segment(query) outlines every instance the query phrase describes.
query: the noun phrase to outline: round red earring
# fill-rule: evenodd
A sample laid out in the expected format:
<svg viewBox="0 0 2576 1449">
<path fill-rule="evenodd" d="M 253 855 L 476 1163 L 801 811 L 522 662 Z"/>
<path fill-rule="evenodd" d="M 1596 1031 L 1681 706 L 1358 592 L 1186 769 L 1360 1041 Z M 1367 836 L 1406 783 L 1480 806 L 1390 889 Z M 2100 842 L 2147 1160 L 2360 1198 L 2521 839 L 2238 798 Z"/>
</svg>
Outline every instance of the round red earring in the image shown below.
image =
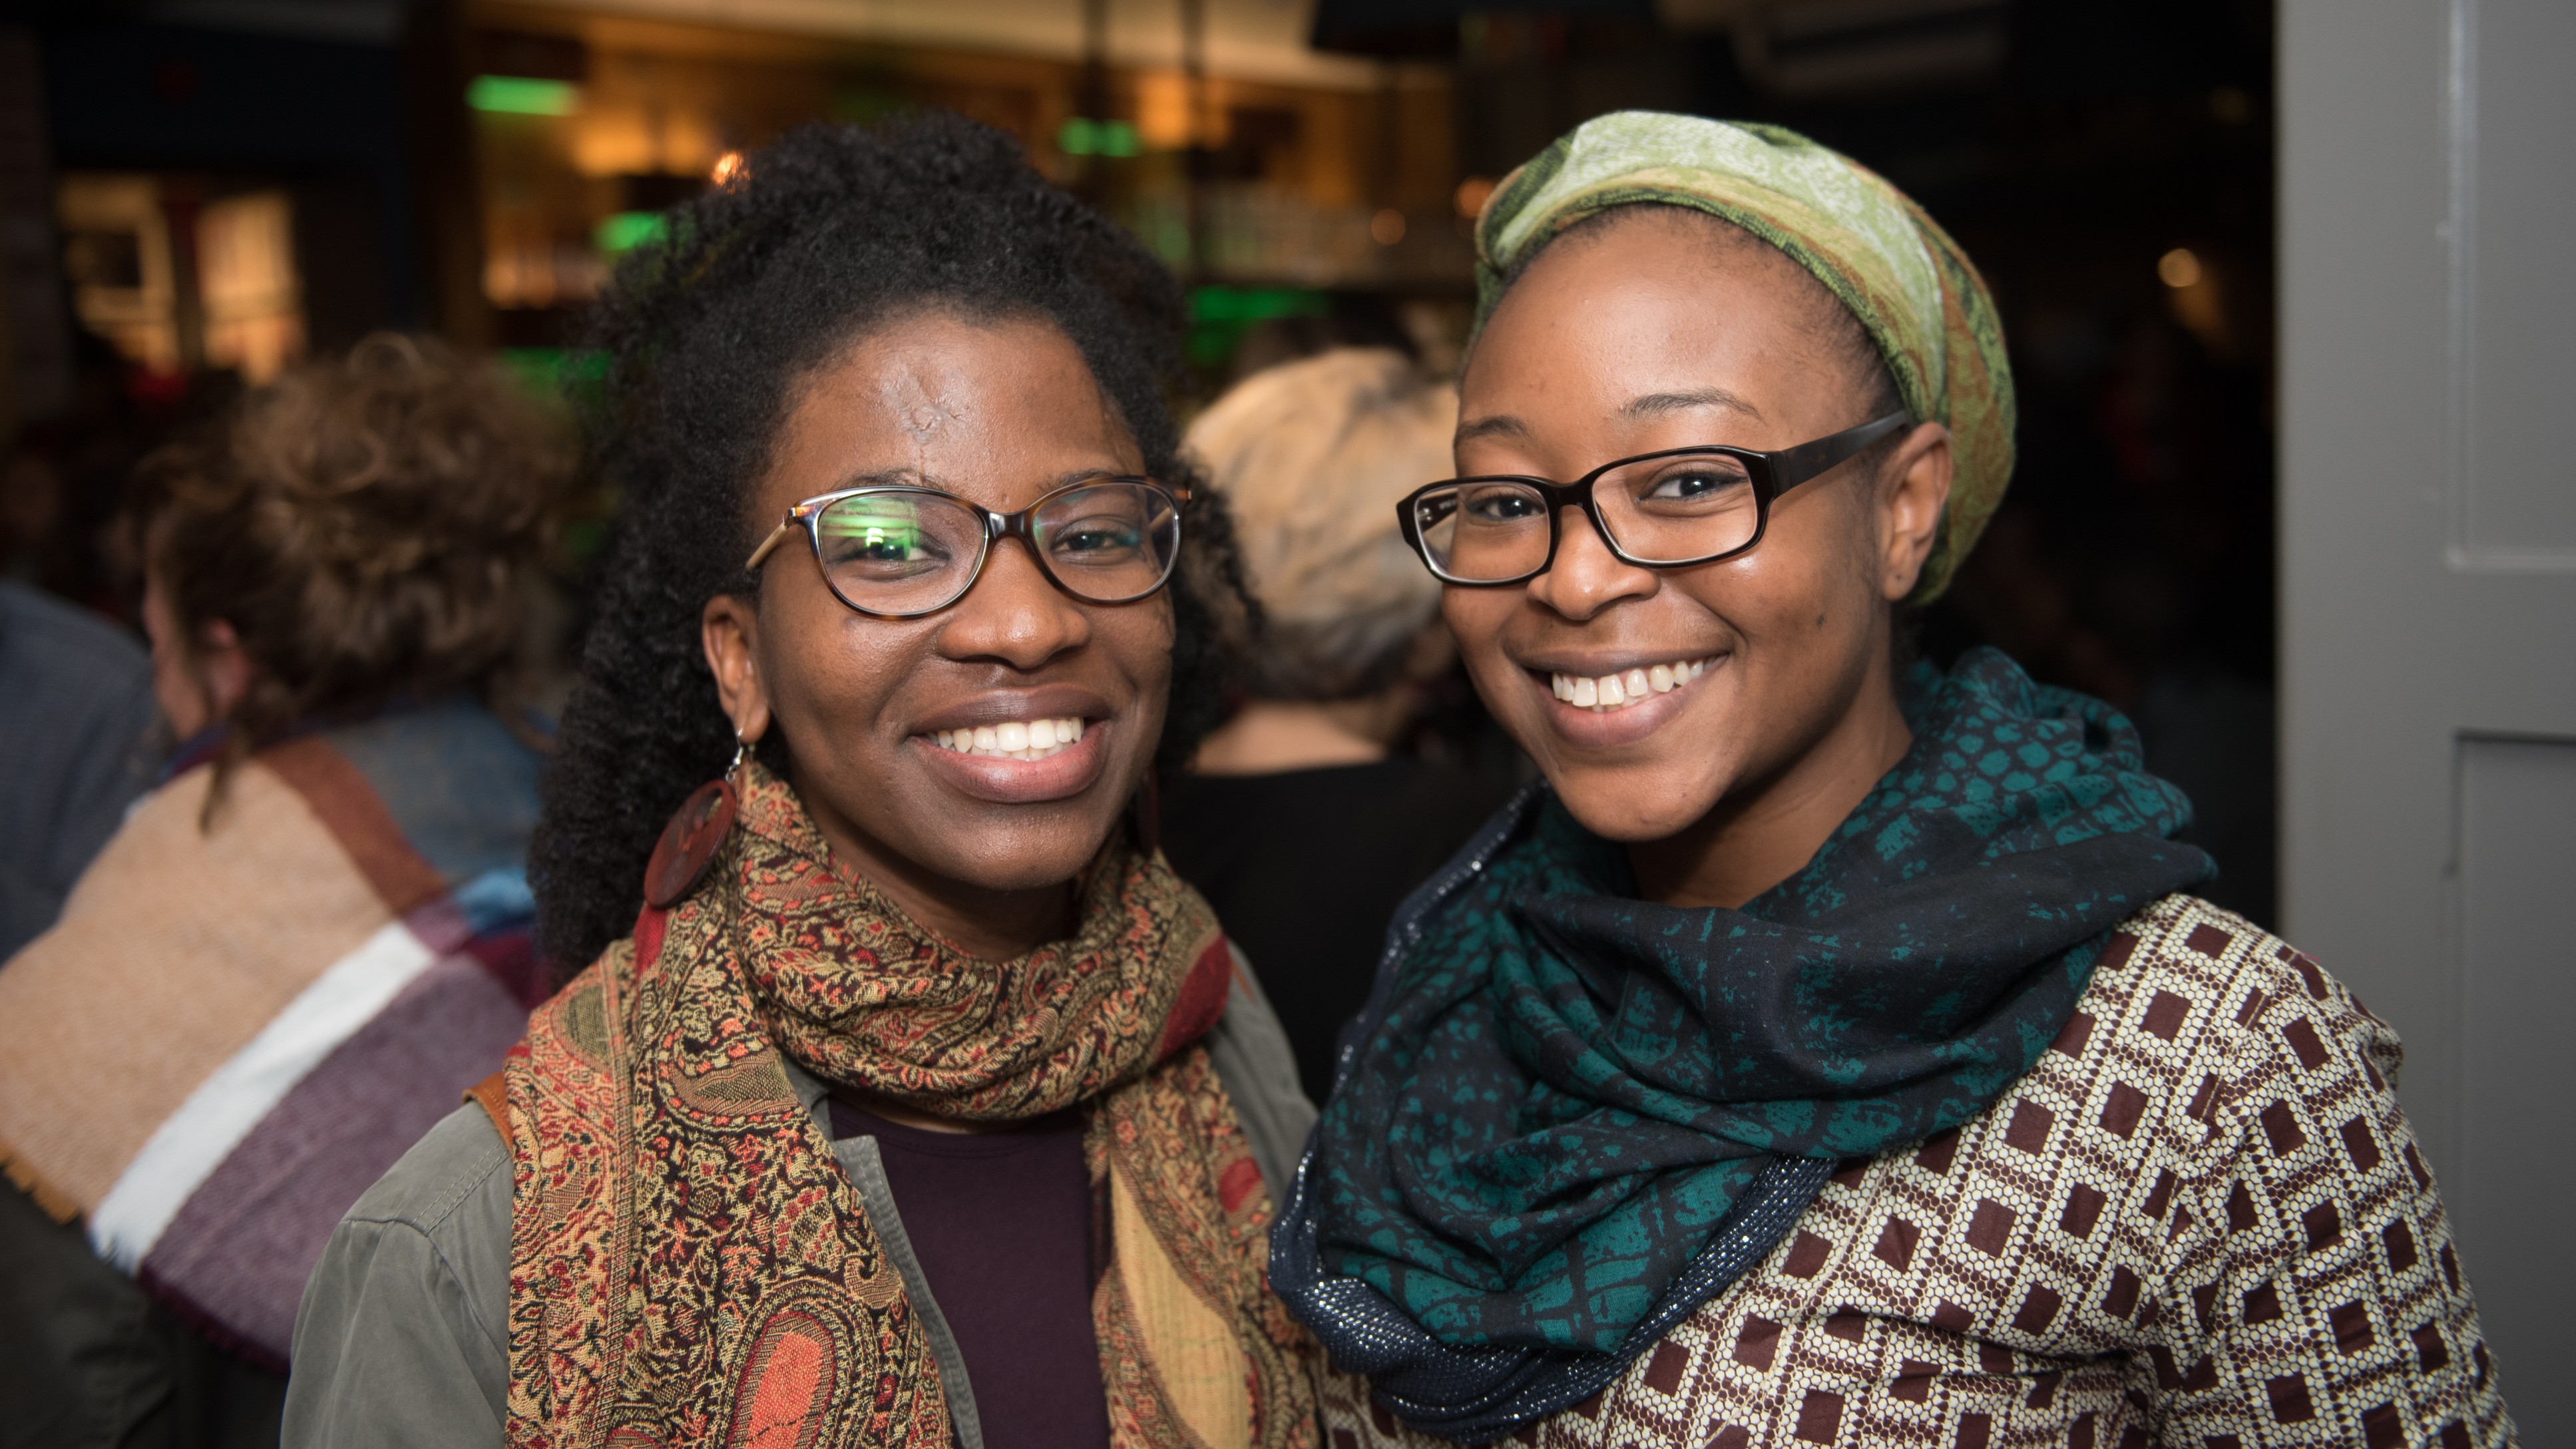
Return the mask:
<svg viewBox="0 0 2576 1449">
<path fill-rule="evenodd" d="M 732 828 L 740 804 L 734 782 L 751 745 L 737 734 L 737 752 L 724 775 L 699 787 L 687 797 L 665 827 L 648 863 L 645 885 L 645 900 L 654 909 L 667 909 L 686 897 L 710 867 Z"/>
</svg>

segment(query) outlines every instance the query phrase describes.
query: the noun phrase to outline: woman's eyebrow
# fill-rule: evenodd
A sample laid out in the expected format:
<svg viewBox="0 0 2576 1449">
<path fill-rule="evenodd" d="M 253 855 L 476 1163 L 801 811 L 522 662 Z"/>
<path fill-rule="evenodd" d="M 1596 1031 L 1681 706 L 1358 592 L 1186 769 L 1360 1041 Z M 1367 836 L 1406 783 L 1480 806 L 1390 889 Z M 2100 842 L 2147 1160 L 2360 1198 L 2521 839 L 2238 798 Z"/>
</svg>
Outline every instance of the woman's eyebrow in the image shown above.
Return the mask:
<svg viewBox="0 0 2576 1449">
<path fill-rule="evenodd" d="M 1460 444 L 1484 437 L 1502 435 L 1526 438 L 1531 431 L 1526 423 L 1513 415 L 1491 415 L 1470 421 L 1462 419 L 1453 436 L 1453 444 Z"/>
<path fill-rule="evenodd" d="M 932 486 L 918 470 L 901 465 L 869 472 L 845 475 L 829 491 L 835 492 L 870 487 Z"/>
<path fill-rule="evenodd" d="M 1633 398 L 1619 409 L 1622 415 L 1633 419 L 1706 407 L 1718 407 L 1734 411 L 1756 420 L 1762 416 L 1758 408 L 1744 399 L 1721 388 L 1709 388 L 1692 391 L 1656 393 Z"/>
</svg>

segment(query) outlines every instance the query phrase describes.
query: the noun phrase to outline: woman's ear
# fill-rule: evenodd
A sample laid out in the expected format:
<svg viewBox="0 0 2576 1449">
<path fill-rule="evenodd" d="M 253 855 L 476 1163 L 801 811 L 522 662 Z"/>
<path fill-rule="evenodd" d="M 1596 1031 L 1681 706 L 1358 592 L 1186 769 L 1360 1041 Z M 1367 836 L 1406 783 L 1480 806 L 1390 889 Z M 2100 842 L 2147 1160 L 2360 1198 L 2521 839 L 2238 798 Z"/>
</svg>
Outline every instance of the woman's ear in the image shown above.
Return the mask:
<svg viewBox="0 0 2576 1449">
<path fill-rule="evenodd" d="M 196 673 L 212 720 L 229 719 L 249 691 L 254 666 L 233 625 L 220 618 L 204 625 L 192 655 Z"/>
<path fill-rule="evenodd" d="M 754 743 L 765 734 L 770 722 L 770 706 L 758 664 L 758 614 L 749 600 L 730 594 L 720 594 L 706 602 L 701 615 L 702 646 L 719 691 L 720 701 L 738 739 Z"/>
<path fill-rule="evenodd" d="M 1953 479 L 1954 459 L 1946 426 L 1925 422 L 1903 436 L 1882 466 L 1878 519 L 1881 546 L 1880 587 L 1883 597 L 1894 603 L 1910 594 L 1938 537 Z"/>
</svg>

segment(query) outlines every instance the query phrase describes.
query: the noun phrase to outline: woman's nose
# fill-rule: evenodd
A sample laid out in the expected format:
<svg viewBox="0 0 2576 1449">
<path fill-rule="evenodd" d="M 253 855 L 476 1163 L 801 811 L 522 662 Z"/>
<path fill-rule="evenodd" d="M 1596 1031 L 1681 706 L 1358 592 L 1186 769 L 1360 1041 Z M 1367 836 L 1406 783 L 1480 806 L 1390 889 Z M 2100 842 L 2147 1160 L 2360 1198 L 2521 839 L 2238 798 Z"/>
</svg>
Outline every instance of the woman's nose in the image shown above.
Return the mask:
<svg viewBox="0 0 2576 1449">
<path fill-rule="evenodd" d="M 995 541 L 980 576 L 955 606 L 940 634 L 940 651 L 955 659 L 994 658 L 1019 671 L 1033 671 L 1060 653 L 1087 642 L 1091 625 L 1080 604 L 1050 582 L 1024 540 L 1007 536 Z"/>
<path fill-rule="evenodd" d="M 1619 599 L 1650 596 L 1660 585 L 1654 571 L 1619 560 L 1587 513 L 1579 507 L 1569 506 L 1560 511 L 1558 548 L 1548 571 L 1528 583 L 1529 597 L 1567 618 L 1584 621 Z"/>
</svg>

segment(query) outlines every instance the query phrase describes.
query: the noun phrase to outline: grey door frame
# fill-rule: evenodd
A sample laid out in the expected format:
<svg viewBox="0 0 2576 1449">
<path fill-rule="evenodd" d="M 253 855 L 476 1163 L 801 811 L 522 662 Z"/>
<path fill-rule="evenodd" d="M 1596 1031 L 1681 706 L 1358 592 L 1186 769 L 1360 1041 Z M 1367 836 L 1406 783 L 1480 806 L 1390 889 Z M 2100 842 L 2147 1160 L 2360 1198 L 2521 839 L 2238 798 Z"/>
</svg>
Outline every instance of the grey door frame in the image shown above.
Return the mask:
<svg viewBox="0 0 2576 1449">
<path fill-rule="evenodd" d="M 2576 161 L 2576 7 L 2570 0 L 2284 0 L 2279 11 L 2280 250 L 2282 927 L 2402 1032 L 2409 1052 L 2400 1095 L 2443 1188 L 2507 1394 L 2530 1443 L 2555 1442 L 2576 1420 L 2576 1381 L 2553 1361 L 2571 1340 L 2560 1307 L 2576 1290 L 2576 1261 L 2561 1228 L 2576 1190 L 2576 1128 L 2562 1099 L 2576 1073 L 2576 939 L 2561 901 L 2576 890 L 2576 430 Z"/>
</svg>

